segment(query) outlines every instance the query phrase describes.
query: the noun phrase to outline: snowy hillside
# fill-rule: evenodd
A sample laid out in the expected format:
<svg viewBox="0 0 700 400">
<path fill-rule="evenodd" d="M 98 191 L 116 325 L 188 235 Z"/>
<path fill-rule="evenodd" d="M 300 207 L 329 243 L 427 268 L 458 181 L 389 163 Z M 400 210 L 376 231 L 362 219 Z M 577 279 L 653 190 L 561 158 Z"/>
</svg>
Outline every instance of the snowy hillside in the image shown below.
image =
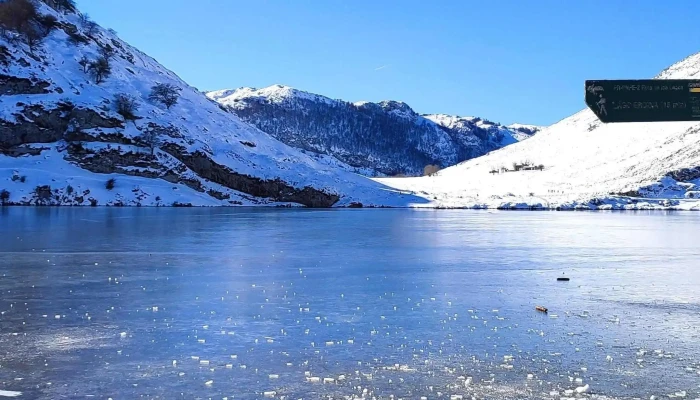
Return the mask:
<svg viewBox="0 0 700 400">
<path fill-rule="evenodd" d="M 689 122 L 601 124 L 592 112 L 586 109 L 543 130 L 533 137 L 483 156 L 443 170 L 433 177 L 376 180 L 393 187 L 414 192 L 434 200 L 431 206 L 458 207 L 521 208 L 643 209 L 648 208 L 700 209 L 700 124 Z M 662 72 L 657 79 L 680 79 L 697 77 L 700 72 L 700 53 L 689 57 Z"/>
<path fill-rule="evenodd" d="M 465 118 L 442 115 L 419 115 L 405 103 L 396 101 L 350 103 L 280 85 L 275 85 L 263 89 L 245 88 L 208 92 L 208 96 L 230 109 L 241 118 L 289 145 L 311 152 L 328 156 L 324 160 L 336 159 L 335 164 L 353 172 L 368 175 L 406 175 L 417 176 L 476 157 L 531 136 L 538 130 L 534 127 L 522 126 L 511 128 L 477 118 Z"/>
<path fill-rule="evenodd" d="M 322 157 L 312 157 L 281 143 L 229 113 L 151 58 L 121 40 L 112 32 L 101 28 L 72 9 L 70 0 L 45 0 L 37 3 L 38 14 L 3 13 L 0 40 L 0 201 L 5 204 L 140 205 L 224 205 L 291 204 L 320 207 L 348 205 L 352 203 L 398 205 L 420 200 L 391 191 L 368 179 L 345 171 Z M 164 87 L 176 104 L 151 96 L 156 85 Z M 13 7 L 27 0 L 0 1 L 0 7 Z"/>
</svg>

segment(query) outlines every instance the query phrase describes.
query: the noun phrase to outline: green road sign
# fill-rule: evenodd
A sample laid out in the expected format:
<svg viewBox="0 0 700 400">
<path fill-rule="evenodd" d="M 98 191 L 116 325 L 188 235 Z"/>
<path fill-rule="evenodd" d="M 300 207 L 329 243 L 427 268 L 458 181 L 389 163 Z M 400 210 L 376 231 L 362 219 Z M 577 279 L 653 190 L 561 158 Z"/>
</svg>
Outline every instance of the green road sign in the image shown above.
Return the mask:
<svg viewBox="0 0 700 400">
<path fill-rule="evenodd" d="M 587 105 L 598 117 L 603 123 L 630 122 L 687 121 L 700 121 L 700 80 L 587 80 L 585 84 L 585 100 Z"/>
</svg>

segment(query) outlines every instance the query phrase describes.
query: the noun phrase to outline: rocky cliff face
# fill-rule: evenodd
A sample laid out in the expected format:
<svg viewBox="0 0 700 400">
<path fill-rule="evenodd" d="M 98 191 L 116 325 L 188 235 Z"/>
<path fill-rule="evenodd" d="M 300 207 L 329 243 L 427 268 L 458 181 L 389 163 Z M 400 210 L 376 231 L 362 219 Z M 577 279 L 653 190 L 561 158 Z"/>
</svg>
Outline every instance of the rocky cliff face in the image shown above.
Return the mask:
<svg viewBox="0 0 700 400">
<path fill-rule="evenodd" d="M 219 102 L 241 118 L 285 143 L 309 152 L 331 156 L 347 169 L 360 173 L 375 175 L 423 175 L 426 166 L 443 168 L 484 154 L 533 135 L 539 128 L 520 126 L 512 128 L 477 118 L 466 118 L 443 115 L 419 115 L 406 103 L 395 101 L 349 103 L 279 85 L 261 89 L 245 88 L 210 92 L 206 95 Z"/>
<path fill-rule="evenodd" d="M 283 144 L 228 112 L 149 57 L 121 40 L 111 31 L 104 30 L 72 8 L 69 1 L 44 0 L 36 2 L 34 13 L 21 24 L 0 17 L 0 193 L 3 204 L 137 205 L 303 205 L 313 207 L 343 206 L 353 203 L 390 203 L 401 196 L 394 192 L 381 190 L 381 185 L 328 164 Z M 167 87 L 175 103 L 154 95 L 154 87 Z M 28 0 L 6 0 L 0 7 L 15 6 Z"/>
</svg>

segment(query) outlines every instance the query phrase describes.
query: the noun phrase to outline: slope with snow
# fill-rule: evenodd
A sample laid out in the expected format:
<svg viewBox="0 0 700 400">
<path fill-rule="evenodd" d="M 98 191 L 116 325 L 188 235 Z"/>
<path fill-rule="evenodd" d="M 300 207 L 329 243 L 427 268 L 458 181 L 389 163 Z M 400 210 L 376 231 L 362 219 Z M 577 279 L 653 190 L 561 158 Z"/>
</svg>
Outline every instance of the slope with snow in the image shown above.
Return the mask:
<svg viewBox="0 0 700 400">
<path fill-rule="evenodd" d="M 527 138 L 537 131 L 534 127 L 522 127 L 510 128 L 478 118 L 465 118 L 442 115 L 420 115 L 405 103 L 397 101 L 365 102 L 350 103 L 306 92 L 282 85 L 274 85 L 263 89 L 245 88 L 208 92 L 208 96 L 230 109 L 241 118 L 289 145 L 337 159 L 336 164 L 356 173 L 375 175 L 422 175 L 427 165 L 436 165 L 443 168 Z"/>
<path fill-rule="evenodd" d="M 415 200 L 358 175 L 346 172 L 332 162 L 307 155 L 272 138 L 265 133 L 243 122 L 149 57 L 121 40 L 113 32 L 97 27 L 93 32 L 78 12 L 57 11 L 43 2 L 37 2 L 40 14 L 56 17 L 56 26 L 37 48 L 31 49 L 11 31 L 0 37 L 0 189 L 9 195 L 2 202 L 19 204 L 130 205 L 172 205 L 178 203 L 200 205 L 300 204 L 310 206 L 341 206 L 357 202 L 365 204 L 402 205 Z M 149 99 L 150 88 L 157 83 L 166 83 L 179 87 L 181 96 L 177 104 L 169 108 Z M 83 59 L 96 60 L 105 49 L 111 51 L 111 74 L 99 85 L 82 63 Z M 137 103 L 136 120 L 127 120 L 116 111 L 116 94 L 130 95 Z M 148 131 L 159 131 L 160 142 L 151 153 L 143 136 Z M 112 189 L 106 182 L 114 177 Z"/>
<path fill-rule="evenodd" d="M 432 199 L 431 206 L 446 207 L 511 208 L 645 209 L 651 208 L 700 209 L 700 124 L 691 122 L 602 124 L 592 112 L 586 109 L 543 130 L 527 140 L 505 147 L 486 155 L 443 170 L 432 177 L 376 180 L 382 183 L 403 190 L 408 190 Z M 689 57 L 662 72 L 657 79 L 683 79 L 695 77 L 700 73 L 700 53 Z M 514 163 L 521 164 L 542 165 L 545 169 L 514 171 Z"/>
</svg>

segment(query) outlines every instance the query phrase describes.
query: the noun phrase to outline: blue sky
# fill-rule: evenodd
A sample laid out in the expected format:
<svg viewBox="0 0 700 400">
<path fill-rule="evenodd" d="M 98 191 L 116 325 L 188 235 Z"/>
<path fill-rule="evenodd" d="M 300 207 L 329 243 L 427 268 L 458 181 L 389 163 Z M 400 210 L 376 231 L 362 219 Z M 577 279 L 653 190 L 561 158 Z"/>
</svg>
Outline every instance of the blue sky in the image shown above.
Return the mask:
<svg viewBox="0 0 700 400">
<path fill-rule="evenodd" d="M 146 52 L 194 86 L 206 90 L 251 86 L 262 87 L 278 83 L 348 101 L 404 100 L 418 112 L 479 116 L 503 123 L 551 124 L 583 108 L 584 79 L 649 78 L 674 62 L 700 50 L 700 0 L 675 0 L 667 2 L 656 0 L 495 0 L 491 1 L 453 0 L 239 0 L 77 0 L 79 8 L 105 27 L 116 29 L 122 38 Z"/>
</svg>

